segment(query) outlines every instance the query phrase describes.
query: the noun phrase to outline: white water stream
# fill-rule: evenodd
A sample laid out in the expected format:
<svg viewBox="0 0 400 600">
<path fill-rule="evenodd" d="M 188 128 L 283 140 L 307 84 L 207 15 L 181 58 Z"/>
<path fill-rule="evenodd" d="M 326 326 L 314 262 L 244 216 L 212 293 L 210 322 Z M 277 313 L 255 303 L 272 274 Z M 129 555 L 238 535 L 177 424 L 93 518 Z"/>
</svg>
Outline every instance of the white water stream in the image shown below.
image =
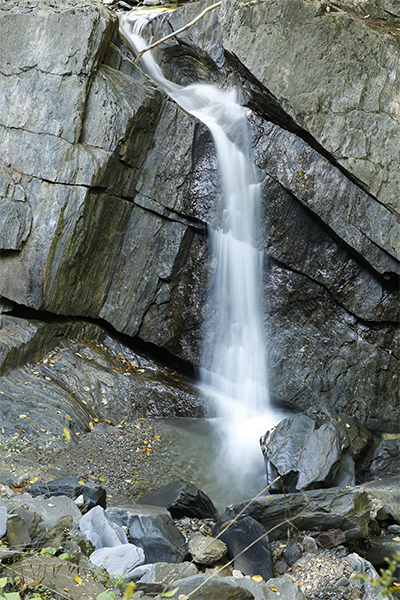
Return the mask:
<svg viewBox="0 0 400 600">
<path fill-rule="evenodd" d="M 236 486 L 240 492 L 231 495 L 247 497 L 262 488 L 265 480 L 263 460 L 259 445 L 259 437 L 279 421 L 282 416 L 270 410 L 269 403 L 261 303 L 262 293 L 262 253 L 256 246 L 254 231 L 260 208 L 260 189 L 251 155 L 250 133 L 244 108 L 237 103 L 235 91 L 223 92 L 215 86 L 197 83 L 184 87 L 167 80 L 149 51 L 141 59 L 141 68 L 186 111 L 204 123 L 212 134 L 219 162 L 224 205 L 223 222 L 218 230 L 211 232 L 212 245 L 217 265 L 212 293 L 217 310 L 217 320 L 212 323 L 213 331 L 206 331 L 204 336 L 208 346 L 202 349 L 210 369 L 200 368 L 200 385 L 204 393 L 215 401 L 221 451 L 217 461 L 218 484 L 232 490 Z M 149 19 L 134 11 L 120 16 L 120 32 L 136 54 L 148 45 L 141 35 L 142 29 Z"/>
</svg>

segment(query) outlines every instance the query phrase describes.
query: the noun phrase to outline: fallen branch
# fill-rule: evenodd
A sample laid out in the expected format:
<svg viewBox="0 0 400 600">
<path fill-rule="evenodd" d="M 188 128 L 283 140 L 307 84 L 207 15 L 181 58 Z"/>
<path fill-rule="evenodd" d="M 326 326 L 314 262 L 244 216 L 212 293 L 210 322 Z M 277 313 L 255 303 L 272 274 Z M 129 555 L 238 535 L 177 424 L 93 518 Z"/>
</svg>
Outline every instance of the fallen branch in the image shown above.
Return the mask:
<svg viewBox="0 0 400 600">
<path fill-rule="evenodd" d="M 203 10 L 198 16 L 186 25 L 178 30 L 164 37 L 153 43 L 139 52 L 134 63 L 137 64 L 142 57 L 144 53 L 154 48 L 160 44 L 178 35 L 189 28 L 197 22 L 202 18 L 210 11 L 222 5 L 222 1 L 220 1 Z"/>
</svg>

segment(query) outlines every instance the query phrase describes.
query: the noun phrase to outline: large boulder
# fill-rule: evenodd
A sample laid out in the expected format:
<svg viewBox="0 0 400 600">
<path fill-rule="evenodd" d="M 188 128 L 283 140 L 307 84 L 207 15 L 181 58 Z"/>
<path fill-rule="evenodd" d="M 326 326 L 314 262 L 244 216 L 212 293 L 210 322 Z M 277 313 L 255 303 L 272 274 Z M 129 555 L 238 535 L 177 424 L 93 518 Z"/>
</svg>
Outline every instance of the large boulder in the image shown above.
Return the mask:
<svg viewBox="0 0 400 600">
<path fill-rule="evenodd" d="M 111 507 L 106 510 L 106 515 L 109 520 L 118 527 L 124 526 L 128 528 L 129 538 L 133 544 L 143 549 L 146 563 L 168 562 L 169 563 L 180 563 L 184 558 L 187 552 L 187 545 L 184 537 L 174 523 L 168 511 L 160 507 L 146 506 L 140 506 L 136 505 L 131 507 Z"/>
<path fill-rule="evenodd" d="M 327 405 L 317 405 L 310 408 L 303 414 L 297 414 L 282 420 L 279 424 L 260 438 L 260 442 L 266 465 L 268 483 L 272 492 L 290 492 L 334 486 L 355 485 L 355 460 L 364 455 L 373 442 L 373 435 L 352 417 L 339 413 Z"/>
<path fill-rule="evenodd" d="M 180 479 L 163 486 L 143 496 L 138 500 L 138 504 L 144 504 L 164 507 L 169 511 L 173 518 L 180 518 L 186 516 L 202 519 L 207 518 L 215 519 L 217 512 L 212 500 L 202 491 L 197 488 L 194 484 Z"/>
<path fill-rule="evenodd" d="M 369 534 L 368 525 L 373 504 L 367 492 L 362 489 L 356 487 L 352 488 L 315 490 L 290 494 L 277 494 L 266 496 L 261 496 L 250 503 L 246 501 L 227 508 L 215 526 L 214 535 L 218 534 L 223 529 L 240 513 L 251 517 L 257 521 L 265 528 L 270 540 L 278 539 L 282 536 L 287 535 L 288 530 L 297 531 L 320 531 L 332 529 L 340 529 L 346 533 L 346 541 L 361 538 L 367 538 Z"/>
</svg>

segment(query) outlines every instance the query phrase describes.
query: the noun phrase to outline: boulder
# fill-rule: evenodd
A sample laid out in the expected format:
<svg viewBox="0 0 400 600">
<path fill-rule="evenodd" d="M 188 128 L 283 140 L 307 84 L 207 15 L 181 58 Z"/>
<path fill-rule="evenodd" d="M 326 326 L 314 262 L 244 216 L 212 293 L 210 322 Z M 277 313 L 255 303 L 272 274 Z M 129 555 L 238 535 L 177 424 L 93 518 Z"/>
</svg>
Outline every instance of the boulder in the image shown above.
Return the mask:
<svg viewBox="0 0 400 600">
<path fill-rule="evenodd" d="M 93 508 L 82 517 L 79 522 L 79 528 L 84 539 L 88 540 L 92 543 L 96 550 L 103 548 L 109 548 L 118 546 L 122 544 L 127 544 L 128 540 L 124 530 L 114 522 L 110 520 L 102 507 L 98 506 Z"/>
<path fill-rule="evenodd" d="M 10 515 L 7 521 L 6 528 L 7 534 L 7 538 L 9 545 L 11 549 L 23 550 L 24 549 L 31 544 L 31 538 L 29 534 L 27 524 L 24 519 L 17 515 Z"/>
<path fill-rule="evenodd" d="M 180 479 L 161 487 L 143 496 L 138 500 L 138 504 L 144 504 L 164 507 L 171 513 L 172 518 L 180 518 L 186 516 L 202 519 L 207 518 L 215 519 L 217 512 L 215 507 L 210 498 L 193 484 Z"/>
<path fill-rule="evenodd" d="M 141 548 L 129 543 L 124 543 L 124 544 L 111 547 L 100 547 L 93 552 L 90 557 L 90 561 L 96 566 L 104 568 L 110 575 L 119 576 L 129 579 L 132 571 L 145 562 L 144 552 Z"/>
<path fill-rule="evenodd" d="M 143 549 L 146 563 L 168 562 L 169 563 L 180 563 L 184 558 L 187 552 L 187 545 L 183 536 L 175 525 L 169 513 L 166 509 L 160 507 L 135 505 L 130 507 L 111 507 L 106 510 L 106 517 L 114 524 L 119 527 L 124 526 L 128 528 L 130 542 Z"/>
<path fill-rule="evenodd" d="M 234 578 L 229 578 L 219 579 L 210 577 L 206 574 L 200 574 L 187 578 L 178 580 L 174 582 L 173 586 L 179 588 L 179 593 L 187 596 L 190 592 L 192 600 L 203 600 L 205 597 L 208 600 L 254 600 L 253 594 L 249 591 L 241 587 Z M 195 591 L 200 585 L 202 586 Z"/>
<path fill-rule="evenodd" d="M 101 485 L 85 482 L 82 486 L 77 478 L 71 477 L 61 477 L 45 483 L 39 481 L 25 488 L 25 490 L 33 496 L 42 495 L 47 498 L 51 496 L 66 496 L 75 500 L 81 495 L 88 506 L 88 510 L 98 505 L 106 509 L 106 491 Z"/>
<path fill-rule="evenodd" d="M 382 440 L 376 448 L 371 458 L 369 466 L 369 472 L 372 477 L 381 477 L 387 475 L 400 475 L 400 438 L 396 439 Z"/>
<path fill-rule="evenodd" d="M 205 537 L 202 535 L 193 535 L 189 540 L 188 549 L 195 563 L 206 565 L 210 565 L 222 559 L 226 554 L 228 549 L 225 543 L 221 539 L 217 539 L 210 537 Z"/>
<path fill-rule="evenodd" d="M 173 588 L 175 587 L 174 582 L 178 579 L 194 576 L 198 573 L 196 566 L 188 562 L 184 562 L 180 564 L 158 563 L 142 566 L 142 574 L 139 579 L 140 566 L 131 573 L 129 578 L 136 580 L 136 589 L 142 591 L 146 594 L 159 594 L 163 592 L 165 588 L 169 585 Z"/>
<path fill-rule="evenodd" d="M 370 539 L 370 544 L 367 550 L 366 559 L 377 569 L 383 567 L 387 568 L 387 559 L 392 560 L 396 554 L 400 553 L 400 535 L 384 535 L 386 536 L 372 537 Z"/>
<path fill-rule="evenodd" d="M 236 580 L 239 586 L 250 591 L 253 595 L 255 600 L 275 600 L 279 593 L 279 600 L 305 600 L 305 597 L 298 585 L 282 577 L 272 577 L 268 581 L 259 583 L 249 579 L 240 579 Z"/>
<path fill-rule="evenodd" d="M 344 414 L 340 415 L 332 406 L 320 404 L 307 409 L 304 414 L 297 414 L 283 420 L 274 428 L 263 436 L 260 441 L 267 469 L 267 480 L 271 485 L 270 490 L 274 492 L 281 491 L 292 492 L 323 487 L 342 486 L 353 486 L 355 482 L 355 464 L 354 459 L 358 460 L 365 455 L 373 443 L 373 435 L 355 419 Z"/>
<path fill-rule="evenodd" d="M 266 581 L 273 576 L 273 570 L 271 558 L 271 551 L 267 533 L 263 526 L 250 516 L 239 517 L 240 519 L 222 532 L 219 537 L 228 546 L 228 556 L 230 560 L 233 559 L 233 568 L 239 570 L 244 574 L 249 576 L 260 575 Z"/>
<path fill-rule="evenodd" d="M 388 476 L 376 479 L 372 481 L 365 482 L 360 488 L 365 491 L 371 499 L 377 513 L 377 518 L 380 519 L 380 513 L 382 516 L 382 520 L 386 520 L 388 518 L 400 525 L 400 475 L 395 476 Z"/>
<path fill-rule="evenodd" d="M 269 540 L 274 540 L 286 535 L 288 530 L 297 531 L 320 531 L 337 528 L 345 532 L 347 541 L 360 538 L 367 538 L 369 534 L 368 527 L 372 506 L 372 502 L 365 488 L 341 489 L 337 488 L 318 490 L 282 495 L 261 496 L 255 500 L 246 508 L 246 501 L 226 509 L 214 529 L 215 536 L 233 519 L 244 509 L 243 515 L 251 517 L 260 523 L 268 533 Z"/>
<path fill-rule="evenodd" d="M 30 535 L 38 534 L 42 534 L 54 528 L 62 517 L 71 517 L 70 525 L 72 530 L 76 528 L 81 517 L 81 513 L 76 505 L 71 499 L 66 496 L 50 496 L 49 498 L 41 497 L 31 498 L 26 494 L 14 496 L 11 501 L 13 508 L 13 513 L 18 514 L 25 520 L 28 526 Z"/>
</svg>

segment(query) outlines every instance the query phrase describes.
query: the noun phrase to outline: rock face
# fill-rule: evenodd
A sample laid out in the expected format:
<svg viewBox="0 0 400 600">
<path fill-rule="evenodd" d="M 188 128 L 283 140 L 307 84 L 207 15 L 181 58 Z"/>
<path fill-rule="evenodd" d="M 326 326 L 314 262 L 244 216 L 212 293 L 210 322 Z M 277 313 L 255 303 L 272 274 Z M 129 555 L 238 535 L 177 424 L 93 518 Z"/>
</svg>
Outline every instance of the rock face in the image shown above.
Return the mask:
<svg viewBox="0 0 400 600">
<path fill-rule="evenodd" d="M 227 0 L 188 31 L 156 51 L 168 76 L 185 83 L 197 78 L 237 87 L 241 102 L 248 107 L 255 157 L 263 187 L 263 221 L 260 228 L 266 253 L 265 284 L 269 377 L 272 398 L 303 410 L 321 400 L 362 418 L 400 420 L 399 380 L 400 228 L 398 145 L 400 134 L 398 94 L 398 19 L 387 1 L 358 3 L 342 0 L 329 10 L 317 0 L 262 0 L 258 4 Z M 205 127 L 182 111 L 139 71 L 118 36 L 116 16 L 100 4 L 77 0 L 70 6 L 62 2 L 23 2 L 4 2 L 0 7 L 0 36 L 8 41 L 0 60 L 0 84 L 4 92 L 0 99 L 0 297 L 22 306 L 63 315 L 102 319 L 120 332 L 151 343 L 195 365 L 199 364 L 202 322 L 214 311 L 207 294 L 207 280 L 214 267 L 208 253 L 206 226 L 217 228 L 221 215 L 218 169 L 210 136 Z M 189 22 L 209 1 L 188 4 L 152 26 L 156 37 Z M 81 414 L 81 428 L 88 416 Z"/>
</svg>

